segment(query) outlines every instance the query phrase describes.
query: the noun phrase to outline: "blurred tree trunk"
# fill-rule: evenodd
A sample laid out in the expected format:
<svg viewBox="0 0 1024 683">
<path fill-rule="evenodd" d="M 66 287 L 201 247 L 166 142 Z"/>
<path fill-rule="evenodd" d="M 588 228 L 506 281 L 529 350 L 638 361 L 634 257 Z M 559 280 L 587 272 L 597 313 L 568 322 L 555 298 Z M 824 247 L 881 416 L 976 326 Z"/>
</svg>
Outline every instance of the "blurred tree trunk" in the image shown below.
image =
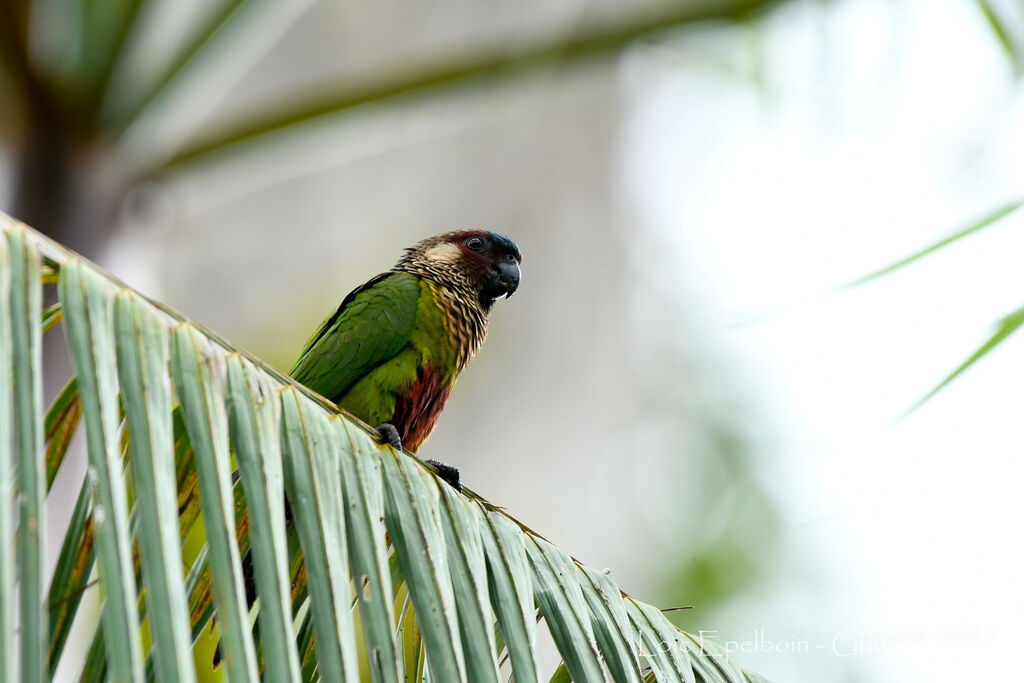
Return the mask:
<svg viewBox="0 0 1024 683">
<path fill-rule="evenodd" d="M 10 208 L 15 217 L 89 257 L 95 258 L 104 252 L 113 222 L 116 193 L 104 191 L 105 180 L 96 163 L 98 149 L 94 109 L 86 99 L 46 77 L 32 60 L 29 45 L 29 4 L 21 0 L 0 0 L 0 54 L 7 78 L 0 93 L 5 110 L 4 123 L 13 128 L 14 178 Z"/>
<path fill-rule="evenodd" d="M 48 116 L 30 121 L 18 157 L 12 202 L 13 216 L 93 260 L 101 260 L 113 233 L 120 193 L 112 179 L 109 166 L 102 163 L 103 156 L 96 145 L 74 138 L 65 126 L 52 124 Z"/>
</svg>

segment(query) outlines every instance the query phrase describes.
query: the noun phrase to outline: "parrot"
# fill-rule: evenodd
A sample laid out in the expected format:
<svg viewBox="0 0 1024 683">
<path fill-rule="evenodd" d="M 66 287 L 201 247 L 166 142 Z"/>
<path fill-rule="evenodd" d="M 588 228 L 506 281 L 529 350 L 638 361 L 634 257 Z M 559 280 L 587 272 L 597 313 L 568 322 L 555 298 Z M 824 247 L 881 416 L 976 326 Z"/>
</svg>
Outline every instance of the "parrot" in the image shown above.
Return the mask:
<svg viewBox="0 0 1024 683">
<path fill-rule="evenodd" d="M 394 447 L 416 453 L 434 430 L 458 377 L 485 341 L 489 312 L 498 299 L 511 297 L 519 286 L 522 255 L 517 245 L 505 236 L 482 230 L 451 231 L 421 240 L 406 250 L 391 270 L 378 275 L 348 294 L 330 317 L 322 323 L 304 347 L 289 376 L 373 427 Z M 435 460 L 427 460 L 445 481 L 460 490 L 458 469 Z"/>
<path fill-rule="evenodd" d="M 298 382 L 333 402 L 336 406 L 377 429 L 383 440 L 398 449 L 416 453 L 434 430 L 457 379 L 484 342 L 489 314 L 496 300 L 511 297 L 519 286 L 522 255 L 517 245 L 505 236 L 482 230 L 451 231 L 424 239 L 406 249 L 394 267 L 351 291 L 309 339 L 289 375 Z M 247 549 L 241 560 L 247 603 L 253 605 L 257 596 L 252 551 Z M 458 490 L 462 489 L 458 468 L 435 460 L 426 460 L 444 481 Z M 212 661 L 216 668 L 221 662 L 221 653 L 219 642 Z M 291 525 L 291 509 L 285 500 L 286 523 Z"/>
</svg>

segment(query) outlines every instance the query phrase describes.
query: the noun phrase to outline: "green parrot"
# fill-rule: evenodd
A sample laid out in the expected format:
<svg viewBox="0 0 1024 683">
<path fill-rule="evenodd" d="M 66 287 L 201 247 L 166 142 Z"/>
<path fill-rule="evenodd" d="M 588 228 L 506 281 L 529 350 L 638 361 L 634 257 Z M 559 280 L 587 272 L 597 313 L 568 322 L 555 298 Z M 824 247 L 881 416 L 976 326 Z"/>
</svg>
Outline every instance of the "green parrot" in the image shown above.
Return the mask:
<svg viewBox="0 0 1024 683">
<path fill-rule="evenodd" d="M 378 275 L 350 293 L 307 343 L 290 374 L 295 379 L 377 429 L 391 445 L 416 453 L 433 431 L 459 375 L 484 341 L 489 311 L 497 299 L 513 295 L 520 282 L 521 252 L 509 238 L 481 230 L 450 232 L 427 238 L 408 249 L 392 270 Z M 442 463 L 431 461 L 445 480 L 459 489 L 458 470 Z"/>
<path fill-rule="evenodd" d="M 434 429 L 457 378 L 484 341 L 489 312 L 496 300 L 513 295 L 520 283 L 521 250 L 507 237 L 480 230 L 449 232 L 428 238 L 407 249 L 396 265 L 348 294 L 334 313 L 324 321 L 306 345 L 290 374 L 293 378 L 370 425 L 374 425 L 387 442 L 416 453 Z M 256 588 L 252 552 L 247 550 L 241 561 L 248 605 L 255 604 Z M 450 485 L 461 490 L 458 469 L 434 460 L 427 460 Z M 221 663 L 219 643 L 213 661 L 215 667 Z M 286 502 L 286 517 L 291 516 Z"/>
</svg>

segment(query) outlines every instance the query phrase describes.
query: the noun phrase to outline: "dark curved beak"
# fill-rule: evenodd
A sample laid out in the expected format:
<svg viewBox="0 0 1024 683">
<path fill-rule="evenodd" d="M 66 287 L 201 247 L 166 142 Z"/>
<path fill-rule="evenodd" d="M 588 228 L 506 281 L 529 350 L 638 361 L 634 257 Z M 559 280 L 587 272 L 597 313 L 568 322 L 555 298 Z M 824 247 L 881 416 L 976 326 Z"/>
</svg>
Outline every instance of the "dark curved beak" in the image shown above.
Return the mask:
<svg viewBox="0 0 1024 683">
<path fill-rule="evenodd" d="M 505 286 L 505 292 L 506 298 L 511 297 L 518 287 L 520 282 L 521 271 L 518 263 L 513 260 L 508 261 L 503 261 L 498 264 L 499 278 L 500 282 Z"/>
<path fill-rule="evenodd" d="M 483 294 L 492 301 L 502 296 L 509 297 L 517 290 L 520 280 L 520 270 L 519 265 L 513 258 L 500 261 L 494 265 L 491 276 L 484 288 Z"/>
</svg>

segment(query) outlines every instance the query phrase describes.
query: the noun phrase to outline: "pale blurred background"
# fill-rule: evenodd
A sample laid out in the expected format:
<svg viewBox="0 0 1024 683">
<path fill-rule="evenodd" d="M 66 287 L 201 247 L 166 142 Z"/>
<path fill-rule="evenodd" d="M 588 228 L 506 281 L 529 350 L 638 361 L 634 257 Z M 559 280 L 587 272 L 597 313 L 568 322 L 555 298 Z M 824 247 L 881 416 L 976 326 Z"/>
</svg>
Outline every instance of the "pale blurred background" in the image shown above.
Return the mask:
<svg viewBox="0 0 1024 683">
<path fill-rule="evenodd" d="M 1024 12 L 1017 3 L 964 0 L 866 0 L 674 3 L 571 0 L 480 5 L 473 2 L 145 2 L 124 38 L 123 58 L 107 66 L 88 47 L 104 30 L 89 16 L 67 16 L 61 2 L 37 0 L 29 50 L 69 95 L 55 106 L 57 124 L 40 126 L 18 68 L 0 71 L 0 126 L 0 206 L 79 249 L 129 283 L 287 371 L 306 337 L 350 289 L 392 265 L 404 246 L 453 227 L 484 227 L 515 238 L 524 253 L 522 289 L 494 310 L 488 343 L 462 380 L 424 455 L 459 465 L 466 484 L 593 567 L 608 568 L 625 591 L 664 607 L 693 605 L 672 615 L 676 623 L 732 649 L 744 666 L 777 681 L 903 682 L 1008 679 L 1024 628 L 1021 477 L 1024 335 L 1014 336 L 908 417 L 903 414 L 985 341 L 999 318 L 1020 307 L 1024 212 L 883 279 L 846 290 L 841 286 L 925 246 L 1024 195 L 1024 90 L 1019 79 Z M 470 63 L 481 55 L 498 59 L 490 71 L 340 109 L 344 95 Z M 326 113 L 187 160 L 183 154 L 267 114 L 305 107 L 309 99 Z M 240 6 L 148 107 L 136 106 L 218 6 Z M 625 29 L 617 42 L 522 58 L 592 31 Z M 82 22 L 90 27 L 79 45 L 52 36 Z M 89 98 L 80 93 L 103 92 L 102 107 L 69 122 Z M 53 174 L 28 183 L 40 158 Z"/>
</svg>

